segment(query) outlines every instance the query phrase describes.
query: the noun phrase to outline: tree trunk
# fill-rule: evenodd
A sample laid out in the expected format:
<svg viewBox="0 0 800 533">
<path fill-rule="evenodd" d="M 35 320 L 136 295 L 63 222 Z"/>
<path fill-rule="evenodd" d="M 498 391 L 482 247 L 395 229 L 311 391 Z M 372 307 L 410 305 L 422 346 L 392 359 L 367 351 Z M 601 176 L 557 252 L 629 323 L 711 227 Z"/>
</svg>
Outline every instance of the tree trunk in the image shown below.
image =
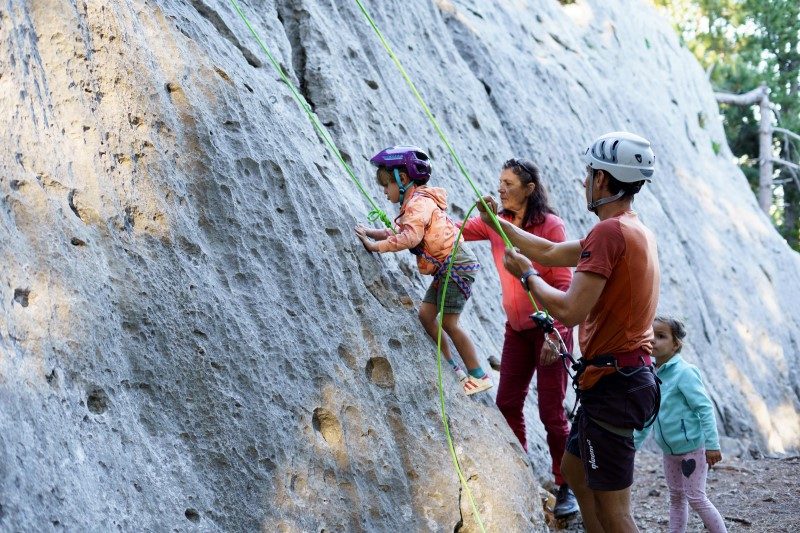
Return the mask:
<svg viewBox="0 0 800 533">
<path fill-rule="evenodd" d="M 760 108 L 759 143 L 759 178 L 758 199 L 759 205 L 763 211 L 769 215 L 769 211 L 772 204 L 773 166 L 772 155 L 772 114 L 769 99 L 769 89 L 764 84 L 744 94 L 714 93 L 717 102 L 741 106 L 747 106 L 758 103 Z"/>
<path fill-rule="evenodd" d="M 761 86 L 764 90 L 759 103 L 761 117 L 759 129 L 759 190 L 758 199 L 761 209 L 768 214 L 772 203 L 773 166 L 772 155 L 772 115 L 767 91 L 765 86 Z"/>
</svg>

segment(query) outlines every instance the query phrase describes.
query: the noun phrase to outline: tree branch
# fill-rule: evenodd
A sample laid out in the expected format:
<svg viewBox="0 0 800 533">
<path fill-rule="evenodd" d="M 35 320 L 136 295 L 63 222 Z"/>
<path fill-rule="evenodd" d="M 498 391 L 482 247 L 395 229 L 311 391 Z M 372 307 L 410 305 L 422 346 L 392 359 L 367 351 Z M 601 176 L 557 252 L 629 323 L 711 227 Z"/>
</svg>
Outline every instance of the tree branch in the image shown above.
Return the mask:
<svg viewBox="0 0 800 533">
<path fill-rule="evenodd" d="M 719 92 L 714 93 L 717 102 L 722 103 L 745 106 L 758 103 L 769 94 L 766 85 L 762 85 L 744 94 L 735 94 Z"/>
<path fill-rule="evenodd" d="M 785 134 L 795 139 L 800 140 L 800 135 L 797 134 L 791 131 L 784 128 L 777 127 L 773 127 L 773 131 Z"/>
</svg>

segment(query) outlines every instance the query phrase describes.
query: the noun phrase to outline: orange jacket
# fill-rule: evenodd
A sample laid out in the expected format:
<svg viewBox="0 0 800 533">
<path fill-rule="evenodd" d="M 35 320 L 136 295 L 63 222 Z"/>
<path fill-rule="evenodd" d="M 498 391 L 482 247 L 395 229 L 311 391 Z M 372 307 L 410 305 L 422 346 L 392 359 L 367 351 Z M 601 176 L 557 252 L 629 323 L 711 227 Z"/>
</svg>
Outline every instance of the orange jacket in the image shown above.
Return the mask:
<svg viewBox="0 0 800 533">
<path fill-rule="evenodd" d="M 379 253 L 400 251 L 421 246 L 426 253 L 443 263 L 452 251 L 458 233 L 458 229 L 445 213 L 447 206 L 445 189 L 422 185 L 414 187 L 406 193 L 406 197 L 400 209 L 400 213 L 395 220 L 398 233 L 393 235 L 387 228 L 384 240 L 378 241 Z M 422 274 L 435 274 L 438 268 L 419 254 L 416 259 L 419 270 Z"/>
</svg>

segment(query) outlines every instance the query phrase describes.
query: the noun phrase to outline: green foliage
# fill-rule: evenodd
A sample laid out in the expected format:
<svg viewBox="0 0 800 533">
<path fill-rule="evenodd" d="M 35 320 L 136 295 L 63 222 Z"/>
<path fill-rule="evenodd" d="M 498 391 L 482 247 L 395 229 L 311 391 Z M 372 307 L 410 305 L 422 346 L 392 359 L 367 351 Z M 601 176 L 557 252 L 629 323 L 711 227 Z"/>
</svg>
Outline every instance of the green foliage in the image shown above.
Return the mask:
<svg viewBox="0 0 800 533">
<path fill-rule="evenodd" d="M 719 154 L 721 150 L 721 145 L 718 141 L 712 140 L 711 143 L 712 149 L 715 155 L 719 155 Z"/>
<path fill-rule="evenodd" d="M 670 15 L 683 43 L 697 58 L 710 75 L 711 81 L 716 90 L 738 94 L 750 91 L 764 82 L 770 89 L 770 98 L 780 114 L 779 126 L 800 133 L 800 2 L 796 0 L 655 0 L 656 4 L 663 7 Z M 755 191 L 758 183 L 758 109 L 723 105 L 724 123 L 727 138 L 732 151 L 741 160 L 742 168 Z M 800 192 L 786 169 L 776 167 L 776 180 L 784 180 L 781 200 L 773 208 L 779 212 L 775 218 L 779 230 L 795 249 L 800 250 L 798 231 L 800 227 Z M 783 159 L 797 159 L 798 155 L 794 147 L 776 143 L 776 149 Z"/>
</svg>

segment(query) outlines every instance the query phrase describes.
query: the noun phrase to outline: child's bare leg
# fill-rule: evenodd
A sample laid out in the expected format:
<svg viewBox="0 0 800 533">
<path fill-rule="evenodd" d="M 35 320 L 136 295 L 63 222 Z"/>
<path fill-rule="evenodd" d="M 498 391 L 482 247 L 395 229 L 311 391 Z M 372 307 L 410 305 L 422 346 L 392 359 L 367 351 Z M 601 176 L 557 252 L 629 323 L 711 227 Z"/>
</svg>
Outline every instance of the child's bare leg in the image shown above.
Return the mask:
<svg viewBox="0 0 800 533">
<path fill-rule="evenodd" d="M 427 302 L 423 302 L 419 310 L 418 315 L 420 321 L 427 333 L 436 345 L 437 342 L 438 331 L 437 310 L 435 305 Z M 447 342 L 447 336 L 444 331 L 442 335 L 441 350 L 444 358 L 449 362 L 452 358 L 449 346 Z"/>
<path fill-rule="evenodd" d="M 452 341 L 455 347 L 465 364 L 468 370 L 473 370 L 481 366 L 477 357 L 476 349 L 467 332 L 460 327 L 458 323 L 460 313 L 444 313 L 443 328 Z"/>
</svg>

